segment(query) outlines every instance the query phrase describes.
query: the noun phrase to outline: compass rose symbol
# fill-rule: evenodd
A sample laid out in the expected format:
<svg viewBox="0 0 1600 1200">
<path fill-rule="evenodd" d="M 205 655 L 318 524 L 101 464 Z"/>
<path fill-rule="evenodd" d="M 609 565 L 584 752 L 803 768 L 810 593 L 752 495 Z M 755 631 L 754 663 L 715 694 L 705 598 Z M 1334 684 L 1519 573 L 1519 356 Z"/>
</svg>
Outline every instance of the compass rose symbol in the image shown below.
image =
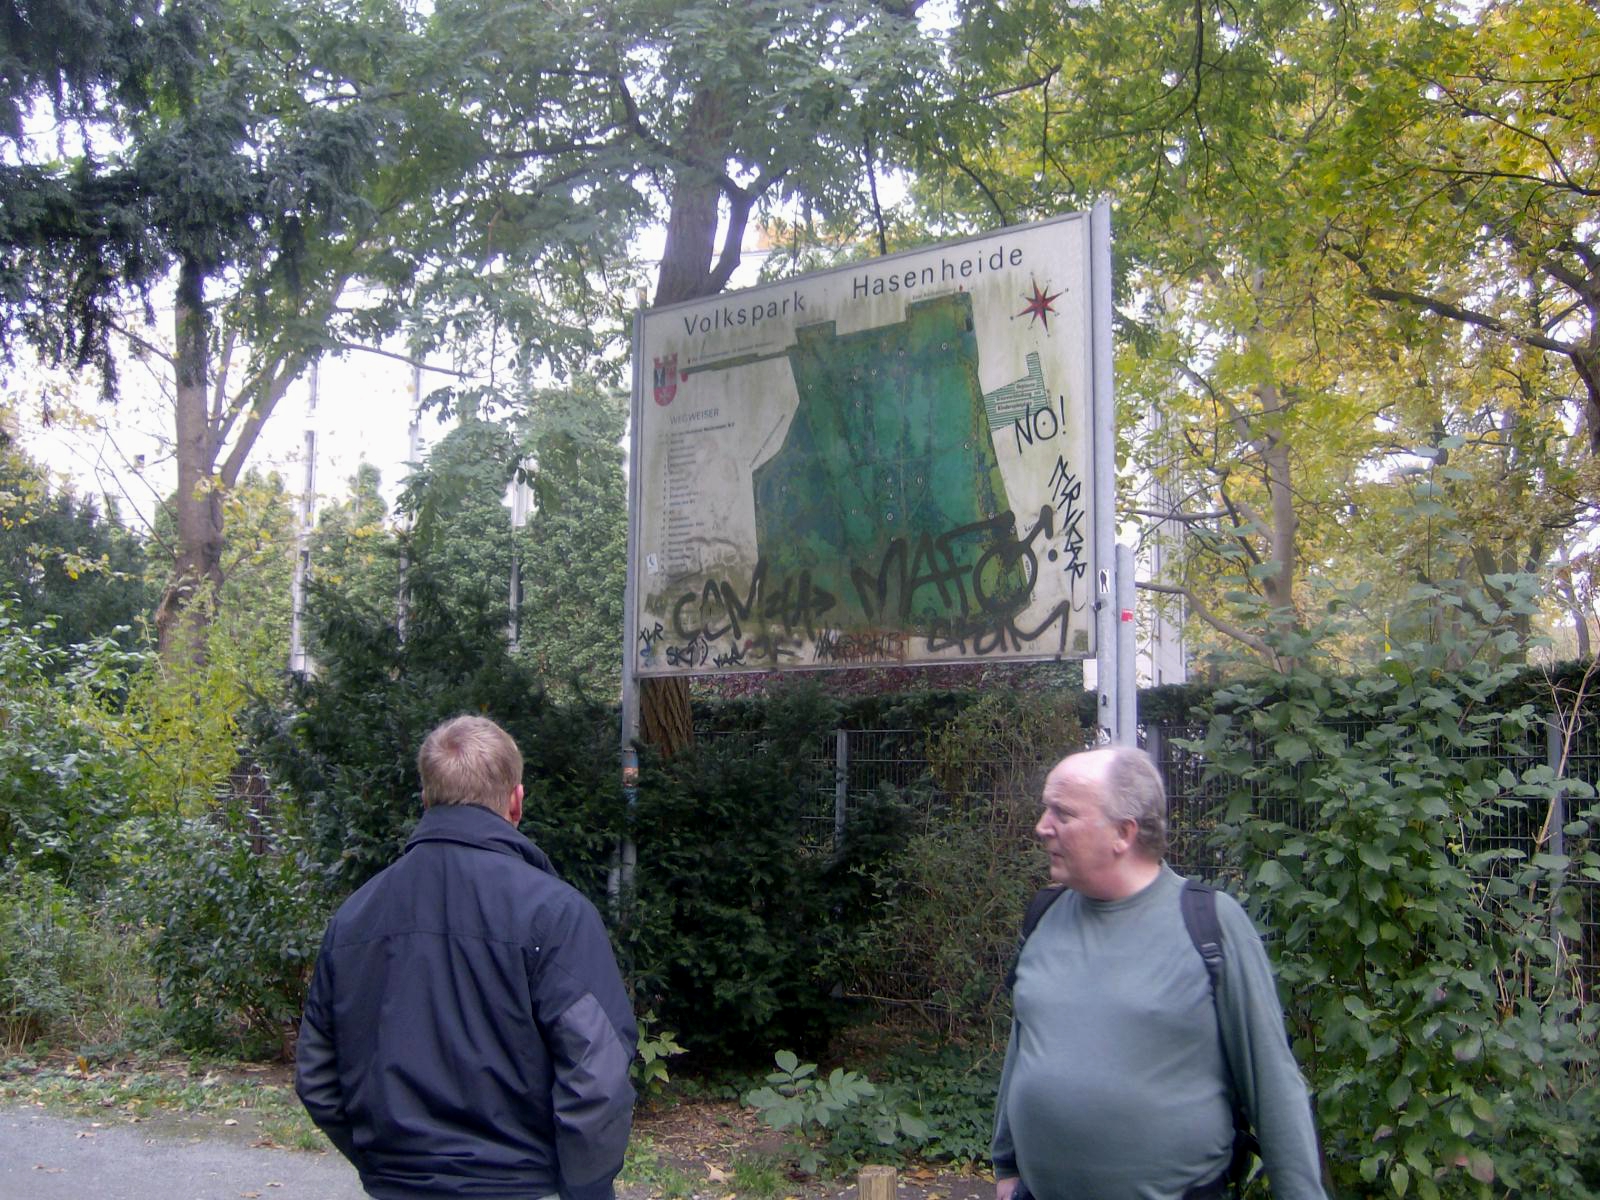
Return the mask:
<svg viewBox="0 0 1600 1200">
<path fill-rule="evenodd" d="M 1048 319 L 1055 311 L 1052 306 L 1054 301 L 1061 296 L 1062 292 L 1050 293 L 1039 287 L 1036 281 L 1032 283 L 1032 297 L 1024 297 L 1027 301 L 1025 308 L 1014 316 L 1030 316 L 1030 321 L 1037 320 L 1048 331 Z"/>
</svg>

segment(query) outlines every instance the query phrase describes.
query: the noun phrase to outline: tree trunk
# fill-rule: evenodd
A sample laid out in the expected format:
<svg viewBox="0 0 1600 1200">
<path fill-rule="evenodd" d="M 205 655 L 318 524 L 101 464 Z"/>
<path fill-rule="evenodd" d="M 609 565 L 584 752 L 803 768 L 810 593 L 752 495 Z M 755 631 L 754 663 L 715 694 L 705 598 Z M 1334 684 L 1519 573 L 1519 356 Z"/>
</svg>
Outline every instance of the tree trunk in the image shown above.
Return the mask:
<svg viewBox="0 0 1600 1200">
<path fill-rule="evenodd" d="M 665 243 L 654 300 L 657 306 L 713 295 L 721 290 L 726 273 L 715 271 L 720 203 L 724 195 L 721 181 L 707 170 L 683 165 L 675 175 Z M 668 757 L 693 745 L 694 739 L 688 684 L 684 676 L 646 678 L 640 690 L 640 723 L 642 739 Z M 722 156 L 724 98 L 708 88 L 695 96 L 682 149 L 686 158 L 701 162 L 718 162 Z M 737 255 L 749 209 L 747 203 L 730 203 L 730 226 L 724 242 L 723 259 Z"/>
<path fill-rule="evenodd" d="M 1289 633 L 1301 625 L 1294 592 L 1298 564 L 1297 547 L 1299 521 L 1292 485 L 1292 464 L 1289 446 L 1283 435 L 1269 419 L 1263 455 L 1265 480 L 1269 499 L 1271 561 L 1276 569 L 1263 578 L 1263 588 L 1269 607 L 1269 622 L 1278 633 Z M 1271 417 L 1281 416 L 1283 407 L 1277 386 L 1269 383 L 1259 389 L 1265 414 Z"/>
<path fill-rule="evenodd" d="M 157 647 L 164 660 L 198 662 L 204 659 L 203 633 L 209 622 L 222 581 L 223 521 L 222 497 L 211 472 L 215 457 L 214 434 L 208 412 L 207 378 L 208 324 L 204 304 L 204 278 L 198 262 L 186 257 L 180 267 L 175 308 L 176 367 L 175 372 L 175 424 L 178 479 L 174 503 L 177 545 L 172 575 L 156 610 Z"/>
<path fill-rule="evenodd" d="M 1268 629 L 1280 638 L 1301 629 L 1301 619 L 1295 597 L 1298 568 L 1298 532 L 1300 523 L 1293 486 L 1291 448 L 1284 428 L 1287 400 L 1277 382 L 1269 376 L 1254 389 L 1261 408 L 1258 428 L 1252 431 L 1259 442 L 1268 507 L 1266 512 L 1271 570 L 1263 577 L 1262 588 L 1268 607 Z M 1274 645 L 1275 667 L 1280 670 L 1292 670 L 1296 661 L 1282 652 L 1280 642 Z M 1250 340 L 1267 350 L 1265 330 L 1258 320 L 1251 332 Z M 1266 272 L 1257 269 L 1253 286 L 1259 298 Z M 1263 353 L 1263 362 L 1271 362 L 1270 353 Z"/>
<path fill-rule="evenodd" d="M 1559 568 L 1555 578 L 1555 590 L 1561 604 L 1567 611 L 1573 622 L 1576 641 L 1577 659 L 1588 661 L 1593 655 L 1588 619 L 1590 612 L 1579 592 L 1568 547 L 1564 545 L 1560 547 L 1557 560 Z"/>
<path fill-rule="evenodd" d="M 645 743 L 657 748 L 666 758 L 692 746 L 694 742 L 691 704 L 687 679 L 682 676 L 650 677 L 643 680 L 640 692 L 640 736 Z"/>
</svg>

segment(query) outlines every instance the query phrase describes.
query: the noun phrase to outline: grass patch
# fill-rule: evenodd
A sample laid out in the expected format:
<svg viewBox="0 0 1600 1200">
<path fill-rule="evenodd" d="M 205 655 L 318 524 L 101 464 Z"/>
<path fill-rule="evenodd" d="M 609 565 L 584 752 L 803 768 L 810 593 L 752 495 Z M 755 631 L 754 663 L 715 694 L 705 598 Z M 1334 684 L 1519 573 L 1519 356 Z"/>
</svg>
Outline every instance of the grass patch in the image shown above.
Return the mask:
<svg viewBox="0 0 1600 1200">
<path fill-rule="evenodd" d="M 329 1144 L 310 1121 L 289 1085 L 243 1075 L 232 1075 L 217 1071 L 196 1071 L 177 1063 L 166 1069 L 98 1070 L 82 1065 L 40 1065 L 30 1060 L 14 1059 L 0 1065 L 0 1100 L 42 1105 L 52 1111 L 73 1116 L 142 1121 L 168 1116 L 197 1117 L 225 1126 L 230 1122 L 256 1130 L 261 1138 L 273 1144 L 299 1150 L 324 1150 Z"/>
<path fill-rule="evenodd" d="M 695 1182 L 686 1172 L 674 1165 L 664 1161 L 648 1140 L 635 1136 L 628 1147 L 619 1183 L 635 1184 L 647 1187 L 651 1196 L 664 1200 L 691 1200 L 695 1189 Z"/>
<path fill-rule="evenodd" d="M 260 1119 L 259 1130 L 262 1138 L 287 1149 L 309 1152 L 319 1152 L 333 1149 L 332 1145 L 291 1093 L 294 1104 L 292 1110 L 263 1112 Z"/>
<path fill-rule="evenodd" d="M 736 1156 L 729 1168 L 729 1189 L 738 1196 L 758 1200 L 774 1200 L 791 1192 L 792 1188 L 785 1166 L 773 1155 Z"/>
</svg>

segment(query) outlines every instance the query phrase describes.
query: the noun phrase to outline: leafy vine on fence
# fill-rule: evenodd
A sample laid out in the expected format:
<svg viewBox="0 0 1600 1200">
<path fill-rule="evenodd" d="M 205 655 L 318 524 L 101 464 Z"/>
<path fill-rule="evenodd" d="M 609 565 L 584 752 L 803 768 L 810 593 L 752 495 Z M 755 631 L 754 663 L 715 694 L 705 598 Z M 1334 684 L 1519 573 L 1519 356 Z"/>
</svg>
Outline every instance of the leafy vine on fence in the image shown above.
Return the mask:
<svg viewBox="0 0 1600 1200">
<path fill-rule="evenodd" d="M 1545 758 L 1546 725 L 1532 705 L 1494 702 L 1515 669 L 1480 657 L 1448 673 L 1441 646 L 1421 643 L 1397 649 L 1376 671 L 1350 677 L 1302 661 L 1292 671 L 1222 688 L 1204 739 L 1192 745 L 1225 795 L 1215 841 L 1244 866 L 1243 892 L 1259 924 L 1270 932 L 1297 1053 L 1311 1081 L 1334 1182 L 1342 1192 L 1424 1197 L 1500 1194 L 1592 1195 L 1595 1163 L 1580 1158 L 1597 1114 L 1595 1007 L 1569 949 L 1580 933 L 1578 880 L 1600 881 L 1600 857 L 1590 839 L 1599 816 L 1588 784 L 1558 778 Z M 1558 796 L 1569 806 L 1565 854 L 1511 836 L 1527 824 L 1548 829 Z"/>
</svg>

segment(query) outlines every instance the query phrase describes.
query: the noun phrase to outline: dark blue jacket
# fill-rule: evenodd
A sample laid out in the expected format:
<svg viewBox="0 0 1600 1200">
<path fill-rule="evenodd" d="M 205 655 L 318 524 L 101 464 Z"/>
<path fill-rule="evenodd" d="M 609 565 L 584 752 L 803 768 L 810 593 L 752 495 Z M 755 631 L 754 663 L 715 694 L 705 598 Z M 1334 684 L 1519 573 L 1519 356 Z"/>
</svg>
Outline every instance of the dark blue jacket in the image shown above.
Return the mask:
<svg viewBox="0 0 1600 1200">
<path fill-rule="evenodd" d="M 297 1055 L 296 1089 L 310 1115 L 359 1171 L 365 1189 L 380 1200 L 456 1197 L 531 1200 L 558 1192 L 566 1200 L 610 1200 L 629 1134 L 634 1093 L 628 1075 L 637 1039 L 633 1019 L 604 926 L 592 904 L 555 875 L 546 856 L 504 819 L 484 807 L 438 807 L 426 810 L 401 858 L 343 903 L 326 931 L 305 1009 Z"/>
</svg>

